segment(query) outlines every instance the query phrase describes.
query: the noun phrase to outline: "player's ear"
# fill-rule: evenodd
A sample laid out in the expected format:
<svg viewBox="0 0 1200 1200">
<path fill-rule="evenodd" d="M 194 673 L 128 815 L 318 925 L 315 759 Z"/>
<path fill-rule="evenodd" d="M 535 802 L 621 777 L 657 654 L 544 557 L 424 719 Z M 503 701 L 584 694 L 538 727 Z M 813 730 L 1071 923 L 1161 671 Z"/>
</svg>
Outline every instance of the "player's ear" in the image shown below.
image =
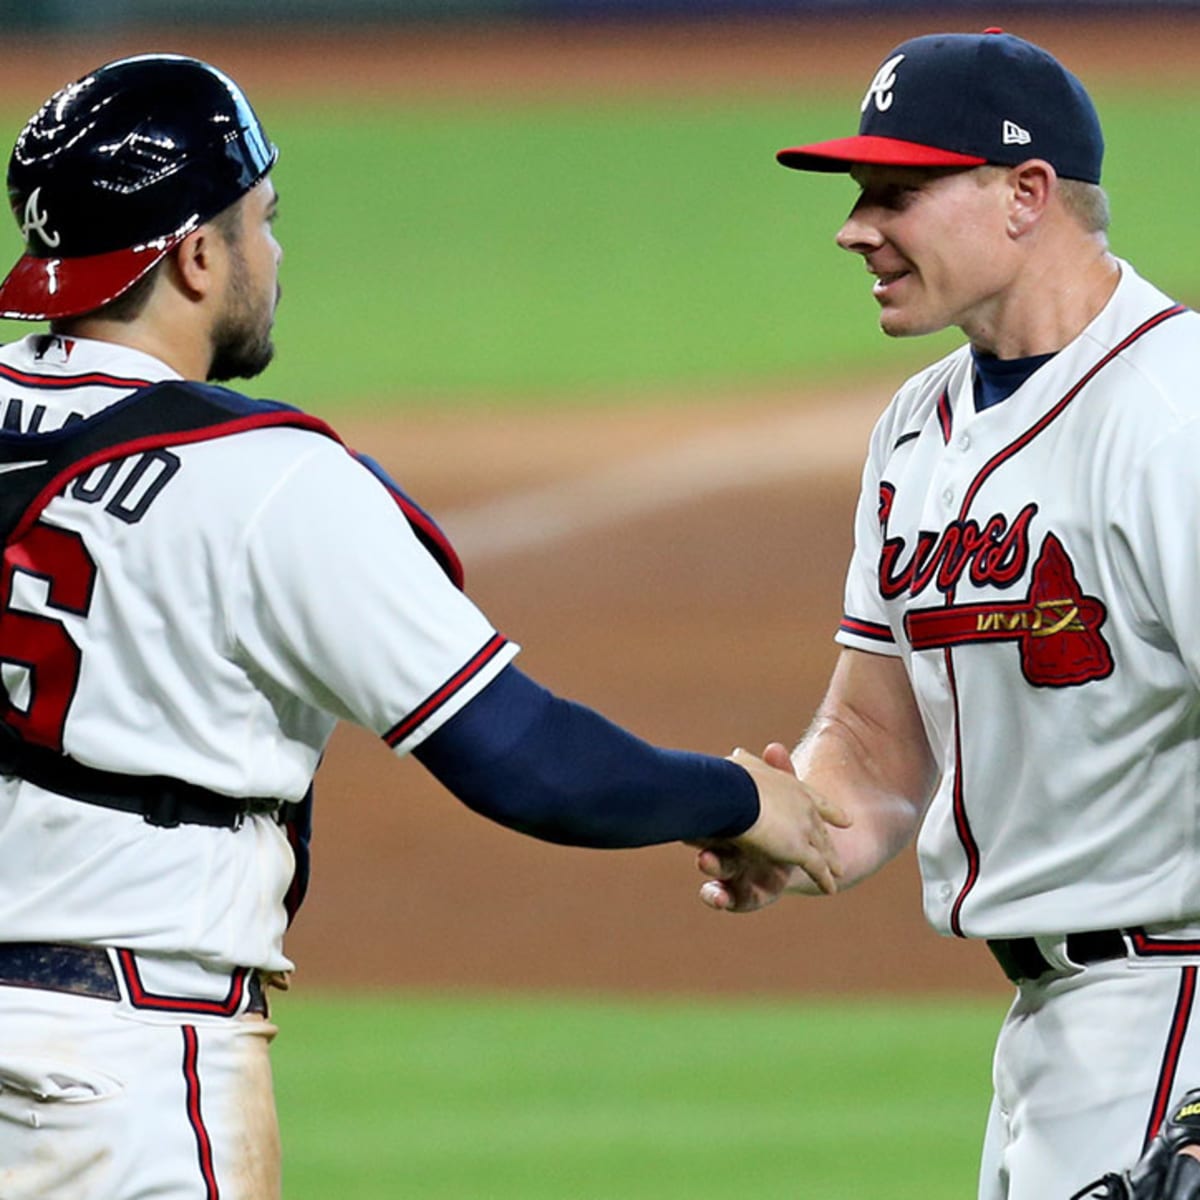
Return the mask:
<svg viewBox="0 0 1200 1200">
<path fill-rule="evenodd" d="M 1058 175 L 1049 163 L 1039 159 L 1032 159 L 1010 169 L 1007 176 L 1009 208 L 1008 213 L 1008 230 L 1011 236 L 1020 237 L 1031 231 L 1037 224 L 1046 210 L 1056 185 Z"/>
<path fill-rule="evenodd" d="M 220 250 L 225 248 L 220 233 L 210 224 L 202 224 L 185 238 L 172 252 L 172 257 L 179 282 L 186 293 L 193 299 L 200 300 L 210 293 L 216 285 L 216 274 Z"/>
</svg>

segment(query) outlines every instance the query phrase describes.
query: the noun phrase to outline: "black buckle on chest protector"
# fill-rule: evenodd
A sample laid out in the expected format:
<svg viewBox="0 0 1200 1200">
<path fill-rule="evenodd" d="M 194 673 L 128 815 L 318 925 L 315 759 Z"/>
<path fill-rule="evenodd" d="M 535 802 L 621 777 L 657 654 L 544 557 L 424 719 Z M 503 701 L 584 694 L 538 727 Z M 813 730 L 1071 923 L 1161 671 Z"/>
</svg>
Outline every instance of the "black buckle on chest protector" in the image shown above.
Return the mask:
<svg viewBox="0 0 1200 1200">
<path fill-rule="evenodd" d="M 199 786 L 166 776 L 136 776 L 92 768 L 51 750 L 21 742 L 11 731 L 0 725 L 0 773 L 17 776 L 54 793 L 89 804 L 141 815 L 148 824 L 167 829 L 189 824 L 240 830 L 248 813 L 270 813 L 279 821 L 291 806 L 272 798 L 244 798 L 228 797 Z"/>
</svg>

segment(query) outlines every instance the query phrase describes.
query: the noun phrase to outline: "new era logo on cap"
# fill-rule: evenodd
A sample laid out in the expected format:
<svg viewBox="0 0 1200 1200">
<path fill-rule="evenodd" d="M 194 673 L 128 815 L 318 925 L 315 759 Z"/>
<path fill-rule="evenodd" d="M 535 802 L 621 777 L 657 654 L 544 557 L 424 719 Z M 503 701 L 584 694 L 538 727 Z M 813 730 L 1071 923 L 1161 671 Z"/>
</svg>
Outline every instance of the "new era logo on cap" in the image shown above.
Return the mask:
<svg viewBox="0 0 1200 1200">
<path fill-rule="evenodd" d="M 1032 135 L 1013 121 L 1005 120 L 1003 124 L 1002 140 L 1005 145 L 1026 145 L 1032 143 Z"/>
<path fill-rule="evenodd" d="M 847 171 L 858 162 L 917 167 L 1015 165 L 1035 157 L 1049 162 L 1062 177 L 1099 183 L 1104 142 L 1095 110 L 1082 84 L 1044 49 L 997 29 L 980 34 L 934 34 L 911 39 L 887 54 L 863 96 L 858 135 L 781 150 L 776 157 L 784 166 L 817 171 Z"/>
</svg>

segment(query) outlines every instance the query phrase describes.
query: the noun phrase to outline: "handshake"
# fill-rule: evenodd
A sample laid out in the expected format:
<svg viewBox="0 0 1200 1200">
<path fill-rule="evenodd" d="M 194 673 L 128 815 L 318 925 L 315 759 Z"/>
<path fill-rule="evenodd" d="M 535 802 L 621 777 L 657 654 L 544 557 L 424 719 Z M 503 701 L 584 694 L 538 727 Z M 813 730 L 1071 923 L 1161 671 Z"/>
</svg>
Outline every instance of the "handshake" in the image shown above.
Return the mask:
<svg viewBox="0 0 1200 1200">
<path fill-rule="evenodd" d="M 777 742 L 769 744 L 760 758 L 738 748 L 728 758 L 751 774 L 759 793 L 760 813 L 754 824 L 739 836 L 725 841 L 697 843 L 699 870 L 709 877 L 699 892 L 704 903 L 722 912 L 751 912 L 766 906 L 788 891 L 830 894 L 836 891 L 844 869 L 832 835 L 833 828 L 848 828 L 851 817 L 839 806 L 816 793 L 797 777 L 787 748 Z"/>
</svg>

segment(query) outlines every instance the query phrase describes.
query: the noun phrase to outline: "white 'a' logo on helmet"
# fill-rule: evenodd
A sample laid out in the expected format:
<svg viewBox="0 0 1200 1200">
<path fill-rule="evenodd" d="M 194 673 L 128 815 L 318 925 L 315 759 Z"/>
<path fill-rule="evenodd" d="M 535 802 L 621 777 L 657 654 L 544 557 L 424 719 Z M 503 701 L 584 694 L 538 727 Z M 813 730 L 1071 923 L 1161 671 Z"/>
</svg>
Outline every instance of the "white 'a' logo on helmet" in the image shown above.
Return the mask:
<svg viewBox="0 0 1200 1200">
<path fill-rule="evenodd" d="M 44 209 L 39 211 L 40 185 L 31 192 L 25 204 L 24 215 L 21 228 L 26 242 L 30 242 L 30 235 L 35 232 L 47 248 L 53 249 L 59 246 L 61 239 L 60 234 L 48 229 L 49 214 Z"/>
<path fill-rule="evenodd" d="M 893 89 L 896 83 L 896 69 L 906 55 L 900 54 L 889 59 L 880 67 L 868 88 L 861 105 L 861 111 L 864 113 L 873 98 L 878 111 L 883 112 L 890 108 L 894 100 Z"/>
</svg>

